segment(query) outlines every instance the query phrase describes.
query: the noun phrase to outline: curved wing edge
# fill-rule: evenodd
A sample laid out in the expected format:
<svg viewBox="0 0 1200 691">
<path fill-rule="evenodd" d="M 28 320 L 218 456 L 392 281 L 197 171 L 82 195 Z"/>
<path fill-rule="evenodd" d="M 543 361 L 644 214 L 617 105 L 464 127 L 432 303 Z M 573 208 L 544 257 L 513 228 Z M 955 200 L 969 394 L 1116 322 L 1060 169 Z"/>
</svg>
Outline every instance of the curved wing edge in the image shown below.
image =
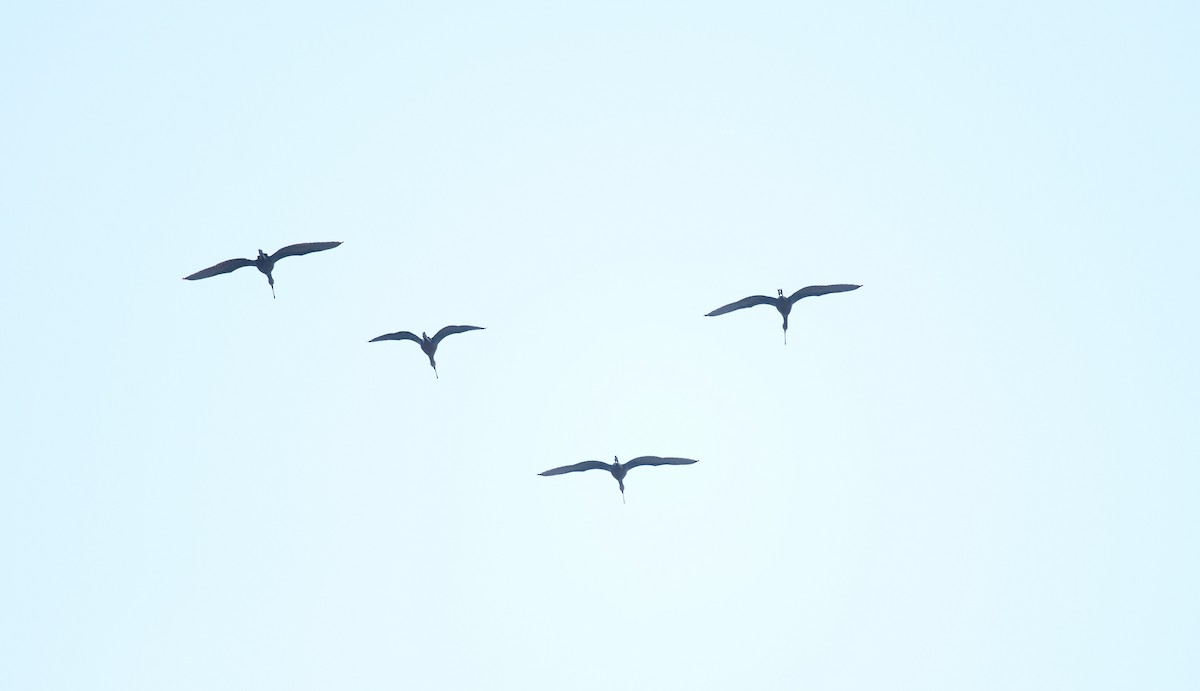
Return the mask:
<svg viewBox="0 0 1200 691">
<path fill-rule="evenodd" d="M 776 298 L 759 295 L 754 295 L 728 304 L 718 308 L 706 314 L 705 316 L 718 316 L 733 311 L 764 304 L 769 304 L 774 305 Z"/>
<path fill-rule="evenodd" d="M 610 464 L 595 460 L 589 460 L 571 465 L 558 467 L 537 474 L 541 476 L 550 476 L 574 472 L 579 472 L 596 469 L 611 470 Z"/>
</svg>

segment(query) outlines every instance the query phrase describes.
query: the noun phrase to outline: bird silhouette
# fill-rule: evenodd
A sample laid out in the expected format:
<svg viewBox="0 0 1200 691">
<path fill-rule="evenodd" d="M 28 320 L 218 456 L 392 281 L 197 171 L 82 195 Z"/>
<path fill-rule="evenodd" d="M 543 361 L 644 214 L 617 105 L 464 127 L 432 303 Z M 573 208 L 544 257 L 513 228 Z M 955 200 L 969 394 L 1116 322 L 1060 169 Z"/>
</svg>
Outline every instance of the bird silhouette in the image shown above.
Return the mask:
<svg viewBox="0 0 1200 691">
<path fill-rule="evenodd" d="M 555 468 L 539 473 L 540 476 L 550 476 L 574 472 L 580 472 L 595 469 L 601 469 L 609 471 L 619 484 L 623 503 L 625 502 L 623 481 L 629 469 L 641 466 L 672 465 L 681 465 L 694 464 L 698 460 L 674 457 L 643 456 L 632 459 L 622 465 L 614 455 L 614 461 L 610 464 L 595 460 L 590 460 L 566 466 Z"/>
<path fill-rule="evenodd" d="M 794 303 L 802 298 L 854 290 L 862 286 L 851 284 L 827 285 L 808 286 L 797 291 L 789 297 L 784 296 L 782 289 L 778 289 L 778 297 L 771 297 L 759 295 L 747 297 L 709 312 L 704 316 L 717 316 L 730 312 L 758 305 L 769 304 L 775 306 L 783 318 L 784 343 L 786 346 L 786 334 L 788 326 L 788 317 Z"/>
<path fill-rule="evenodd" d="M 267 276 L 272 293 L 275 298 L 274 283 L 272 272 L 277 261 L 283 258 L 302 255 L 314 252 L 327 250 L 339 246 L 342 242 L 314 242 L 294 244 L 281 248 L 272 255 L 268 255 L 259 248 L 258 255 L 255 259 L 236 258 L 225 261 L 187 276 L 182 280 L 197 280 L 231 272 L 243 267 L 254 266 L 261 272 Z"/>
<path fill-rule="evenodd" d="M 481 330 L 485 327 L 462 325 L 452 325 L 441 328 L 431 339 L 424 331 L 419 338 L 413 332 L 401 331 L 382 335 L 372 339 L 368 342 L 392 340 L 410 340 L 419 344 L 423 352 L 428 356 L 430 364 L 438 378 L 435 358 L 435 354 L 440 342 L 449 335 L 461 333 L 473 330 Z"/>
</svg>

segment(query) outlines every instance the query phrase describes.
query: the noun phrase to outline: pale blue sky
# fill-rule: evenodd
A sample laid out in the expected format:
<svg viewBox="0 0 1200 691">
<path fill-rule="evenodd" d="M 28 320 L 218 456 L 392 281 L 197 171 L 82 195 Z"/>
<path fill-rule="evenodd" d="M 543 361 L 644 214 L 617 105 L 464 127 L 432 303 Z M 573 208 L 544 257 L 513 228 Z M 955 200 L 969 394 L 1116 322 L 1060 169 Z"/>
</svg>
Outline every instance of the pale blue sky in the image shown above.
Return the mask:
<svg viewBox="0 0 1200 691">
<path fill-rule="evenodd" d="M 1197 276 L 1200 164 L 1200 13 L 1192 3 L 662 3 L 276 4 L 13 3 L 0 10 L 0 315 L 0 555 L 0 687 L 16 689 L 429 689 L 1192 689 L 1200 685 L 1200 608 Z M 194 283 L 179 278 L 227 258 L 323 239 L 345 245 L 279 264 L 276 299 L 253 269 Z M 777 313 L 765 307 L 709 319 L 703 313 L 743 296 L 845 281 L 863 289 L 799 302 L 784 347 Z M 625 506 L 611 477 L 598 473 L 539 478 L 536 472 L 581 460 L 645 454 L 699 457 L 696 466 L 631 471 Z M 431 331 L 456 322 L 488 327 L 443 342 L 436 380 L 415 344 L 366 342 L 395 330 Z"/>
</svg>

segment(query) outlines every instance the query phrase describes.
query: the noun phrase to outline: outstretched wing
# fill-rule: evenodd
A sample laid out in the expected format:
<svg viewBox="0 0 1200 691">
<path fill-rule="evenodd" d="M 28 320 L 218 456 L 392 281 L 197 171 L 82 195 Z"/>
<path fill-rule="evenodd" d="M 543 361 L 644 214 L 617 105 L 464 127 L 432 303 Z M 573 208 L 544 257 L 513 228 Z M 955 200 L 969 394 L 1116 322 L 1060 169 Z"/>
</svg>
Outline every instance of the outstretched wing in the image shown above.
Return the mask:
<svg viewBox="0 0 1200 691">
<path fill-rule="evenodd" d="M 745 298 L 718 308 L 706 314 L 705 316 L 718 316 L 729 312 L 762 304 L 775 304 L 775 298 L 757 295 Z"/>
<path fill-rule="evenodd" d="M 314 242 L 312 243 L 302 243 L 290 245 L 282 248 L 273 253 L 270 258 L 273 262 L 286 257 L 304 255 L 309 253 L 331 249 L 339 246 L 342 242 Z"/>
<path fill-rule="evenodd" d="M 422 339 L 411 332 L 404 331 L 397 332 L 381 335 L 370 340 L 369 342 L 373 342 L 391 340 L 410 340 L 420 344 L 422 343 Z"/>
<path fill-rule="evenodd" d="M 580 472 L 594 469 L 611 470 L 610 464 L 595 460 L 589 460 L 571 465 L 555 468 L 539 473 L 540 476 L 549 476 L 563 474 L 573 472 Z"/>
<path fill-rule="evenodd" d="M 792 294 L 789 298 L 789 302 L 794 303 L 798 300 L 807 297 L 818 296 L 833 293 L 844 292 L 854 290 L 862 286 L 851 284 L 837 284 L 833 285 L 823 285 L 809 286 L 801 289 Z"/>
<path fill-rule="evenodd" d="M 482 330 L 484 327 L 471 326 L 467 325 L 453 325 L 444 327 L 437 332 L 432 338 L 432 342 L 436 345 L 444 338 L 449 335 L 460 333 L 473 330 Z"/>
<path fill-rule="evenodd" d="M 237 269 L 256 264 L 253 260 L 241 258 L 228 260 L 194 273 L 186 277 L 182 280 L 197 280 L 231 272 Z"/>
<path fill-rule="evenodd" d="M 681 465 L 694 464 L 698 460 L 674 457 L 643 456 L 632 459 L 627 462 L 622 464 L 627 470 L 635 467 L 642 466 L 673 465 Z"/>
</svg>

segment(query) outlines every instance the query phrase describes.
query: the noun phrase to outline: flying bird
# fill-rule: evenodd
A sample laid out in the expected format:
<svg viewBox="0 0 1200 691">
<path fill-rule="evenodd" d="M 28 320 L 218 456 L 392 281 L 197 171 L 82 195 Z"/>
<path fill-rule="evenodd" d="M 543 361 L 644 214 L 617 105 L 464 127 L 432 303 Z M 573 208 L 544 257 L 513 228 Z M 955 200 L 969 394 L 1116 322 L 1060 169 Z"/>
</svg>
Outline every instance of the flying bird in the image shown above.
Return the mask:
<svg viewBox="0 0 1200 691">
<path fill-rule="evenodd" d="M 555 468 L 539 473 L 540 476 L 549 476 L 595 469 L 608 470 L 618 482 L 624 504 L 624 487 L 623 480 L 630 469 L 641 466 L 672 465 L 683 465 L 694 464 L 698 460 L 673 457 L 643 456 L 635 458 L 623 464 L 615 456 L 612 464 L 594 460 L 590 460 L 566 466 Z"/>
<path fill-rule="evenodd" d="M 759 295 L 747 297 L 709 312 L 705 316 L 716 316 L 753 306 L 767 304 L 775 306 L 783 318 L 784 343 L 786 346 L 786 333 L 788 326 L 788 316 L 794 303 L 802 298 L 854 290 L 862 286 L 851 284 L 809 286 L 798 290 L 789 297 L 784 296 L 783 291 L 779 288 L 777 297 L 771 297 Z"/>
<path fill-rule="evenodd" d="M 315 242 L 294 244 L 281 248 L 272 255 L 268 255 L 259 248 L 258 255 L 255 259 L 236 258 L 228 260 L 184 277 L 184 280 L 197 280 L 231 272 L 243 267 L 254 266 L 268 278 L 273 297 L 275 296 L 272 272 L 277 261 L 283 258 L 303 255 L 314 252 L 327 250 L 339 246 L 342 242 Z"/>
<path fill-rule="evenodd" d="M 419 344 L 423 352 L 428 356 L 430 364 L 435 373 L 435 377 L 438 377 L 435 359 L 435 353 L 440 342 L 449 335 L 475 330 L 481 330 L 485 327 L 463 325 L 452 325 L 441 328 L 431 339 L 424 331 L 419 338 L 413 332 L 401 331 L 382 335 L 372 339 L 368 342 L 392 340 L 410 340 Z"/>
</svg>

